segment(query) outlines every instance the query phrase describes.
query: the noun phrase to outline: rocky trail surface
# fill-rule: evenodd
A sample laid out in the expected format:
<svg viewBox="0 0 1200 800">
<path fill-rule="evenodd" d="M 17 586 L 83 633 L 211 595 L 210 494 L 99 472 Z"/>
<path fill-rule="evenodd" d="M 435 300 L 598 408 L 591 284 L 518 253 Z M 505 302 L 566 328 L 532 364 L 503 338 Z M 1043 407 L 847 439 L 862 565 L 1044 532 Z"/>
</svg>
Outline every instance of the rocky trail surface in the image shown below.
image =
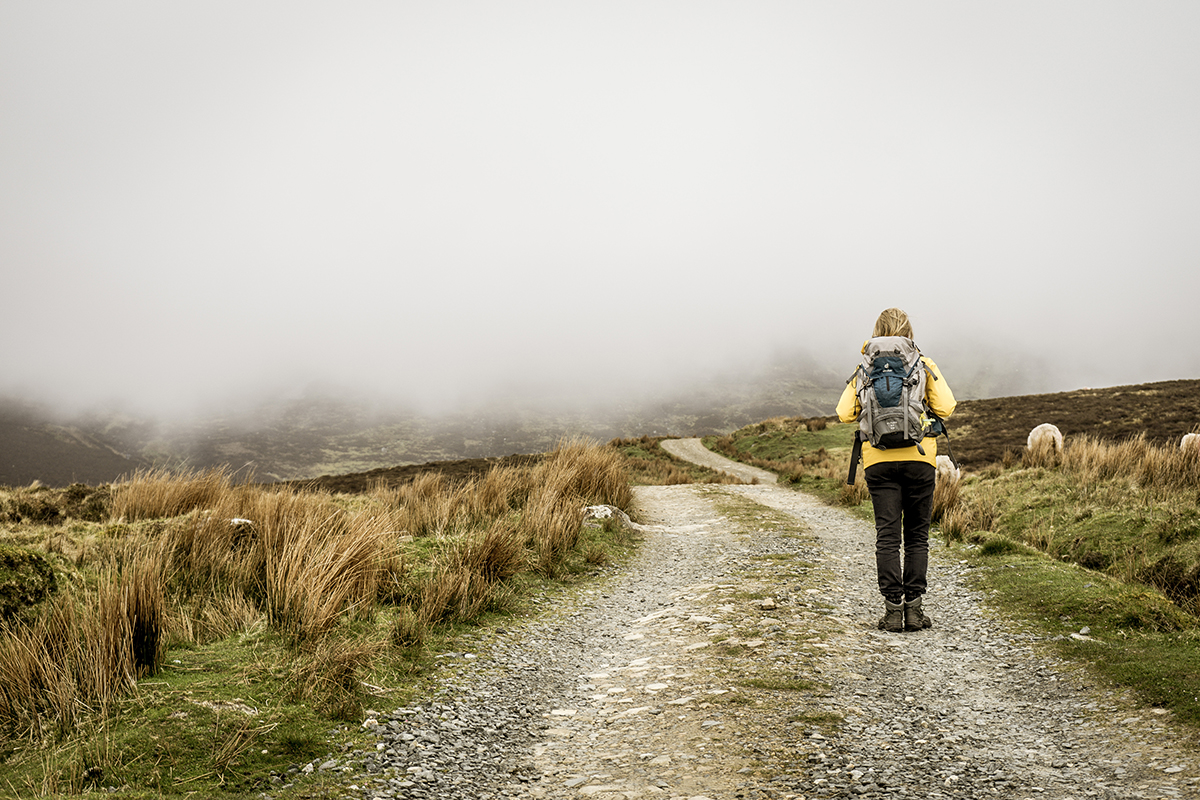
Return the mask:
<svg viewBox="0 0 1200 800">
<path fill-rule="evenodd" d="M 303 769 L 341 772 L 345 797 L 380 798 L 723 799 L 730 798 L 1074 798 L 1200 798 L 1200 761 L 1192 736 L 1160 710 L 1146 708 L 1047 653 L 1035 635 L 997 618 L 965 579 L 968 569 L 953 550 L 934 544 L 926 606 L 936 625 L 931 630 L 893 635 L 876 629 L 882 606 L 874 584 L 873 526 L 806 495 L 774 485 L 773 477 L 716 456 L 691 439 L 666 444 L 681 456 L 760 480 L 756 485 L 639 487 L 636 492 L 643 539 L 634 558 L 527 621 L 480 636 L 470 652 L 443 654 L 440 693 L 420 705 L 371 713 L 366 724 L 378 733 L 374 749 L 341 754 Z"/>
</svg>

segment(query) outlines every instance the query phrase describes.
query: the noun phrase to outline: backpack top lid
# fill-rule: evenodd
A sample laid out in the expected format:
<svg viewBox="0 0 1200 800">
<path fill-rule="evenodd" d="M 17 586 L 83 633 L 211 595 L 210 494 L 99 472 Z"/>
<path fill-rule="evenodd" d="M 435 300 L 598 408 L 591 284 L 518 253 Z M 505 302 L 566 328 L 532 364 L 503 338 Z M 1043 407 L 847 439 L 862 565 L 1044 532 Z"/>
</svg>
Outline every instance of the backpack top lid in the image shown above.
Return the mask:
<svg viewBox="0 0 1200 800">
<path fill-rule="evenodd" d="M 920 352 L 914 341 L 908 337 L 898 336 L 885 336 L 868 339 L 863 346 L 864 363 L 881 356 L 895 356 L 903 359 L 905 363 L 910 365 L 920 357 Z"/>
</svg>

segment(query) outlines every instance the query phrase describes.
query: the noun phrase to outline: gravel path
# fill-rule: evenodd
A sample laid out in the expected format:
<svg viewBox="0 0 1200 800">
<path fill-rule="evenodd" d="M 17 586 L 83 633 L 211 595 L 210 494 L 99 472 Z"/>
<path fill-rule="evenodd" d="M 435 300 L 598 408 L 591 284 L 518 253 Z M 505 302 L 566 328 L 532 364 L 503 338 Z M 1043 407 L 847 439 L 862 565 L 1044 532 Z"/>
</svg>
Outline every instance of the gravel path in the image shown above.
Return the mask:
<svg viewBox="0 0 1200 800">
<path fill-rule="evenodd" d="M 676 457 L 718 471 L 730 474 L 748 483 L 769 484 L 776 484 L 776 475 L 768 471 L 728 459 L 707 449 L 699 438 L 663 440 L 660 445 L 663 450 Z"/>
<path fill-rule="evenodd" d="M 645 537 L 633 562 L 610 571 L 528 621 L 478 637 L 470 652 L 443 654 L 440 694 L 427 703 L 368 716 L 380 739 L 374 750 L 341 754 L 302 769 L 343 772 L 347 798 L 713 798 L 1137 798 L 1200 798 L 1200 760 L 1192 737 L 1160 710 L 1146 708 L 1045 653 L 1034 636 L 996 619 L 964 580 L 968 568 L 952 550 L 934 545 L 926 606 L 936 625 L 929 631 L 888 635 L 874 627 L 882 609 L 874 583 L 873 526 L 812 498 L 760 479 L 758 485 L 639 487 L 636 494 Z M 694 452 L 694 441 L 671 446 L 675 453 Z"/>
</svg>

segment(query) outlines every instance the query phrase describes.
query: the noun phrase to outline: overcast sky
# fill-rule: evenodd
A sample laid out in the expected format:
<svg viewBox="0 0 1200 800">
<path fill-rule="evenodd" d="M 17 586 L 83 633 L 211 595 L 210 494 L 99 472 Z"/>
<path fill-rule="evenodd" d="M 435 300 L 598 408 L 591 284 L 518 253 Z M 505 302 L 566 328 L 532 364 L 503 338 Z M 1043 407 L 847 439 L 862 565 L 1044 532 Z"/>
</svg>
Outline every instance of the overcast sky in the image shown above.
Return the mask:
<svg viewBox="0 0 1200 800">
<path fill-rule="evenodd" d="M 693 377 L 799 347 L 849 372 L 879 310 L 892 305 L 909 310 L 919 343 L 947 372 L 995 346 L 1045 362 L 1037 392 L 1200 376 L 1195 330 L 1200 276 L 1200 2 L 1176 2 L 619 2 L 442 2 L 0 2 L 0 389 L 87 405 L 122 397 L 147 410 L 177 409 L 321 382 L 438 405 L 483 397 L 504 383 L 536 393 L 606 393 Z"/>
</svg>

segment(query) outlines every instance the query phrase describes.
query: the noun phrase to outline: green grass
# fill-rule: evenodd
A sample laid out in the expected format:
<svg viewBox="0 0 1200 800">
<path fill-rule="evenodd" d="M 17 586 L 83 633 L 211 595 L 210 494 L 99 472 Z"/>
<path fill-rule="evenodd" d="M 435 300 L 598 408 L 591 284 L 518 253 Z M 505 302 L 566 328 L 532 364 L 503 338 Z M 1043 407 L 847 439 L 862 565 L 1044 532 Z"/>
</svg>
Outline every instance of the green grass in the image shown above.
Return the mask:
<svg viewBox="0 0 1200 800">
<path fill-rule="evenodd" d="M 862 488 L 861 470 L 859 476 L 860 492 L 851 492 L 845 484 L 851 455 L 855 426 L 837 423 L 826 423 L 824 428 L 808 430 L 808 420 L 777 418 L 743 428 L 725 436 L 710 436 L 703 439 L 705 446 L 717 453 L 777 473 L 780 484 L 816 495 L 829 502 L 839 504 L 860 518 L 871 518 L 871 506 Z"/>
<path fill-rule="evenodd" d="M 673 485 L 695 483 L 727 484 L 741 482 L 730 475 L 681 460 L 663 450 L 659 444 L 667 437 L 642 436 L 634 439 L 616 439 L 609 443 L 609 447 L 616 448 L 625 458 L 632 485 Z"/>
<path fill-rule="evenodd" d="M 127 797 L 185 796 L 189 790 L 212 792 L 231 798 L 253 796 L 265 789 L 270 770 L 282 771 L 327 753 L 330 724 L 306 704 L 288 698 L 292 691 L 289 671 L 279 667 L 281 644 L 256 635 L 234 637 L 202 648 L 170 651 L 165 667 L 155 677 L 141 681 L 136 693 L 119 701 L 110 717 L 84 725 L 79 733 L 46 750 L 16 753 L 6 762 L 0 790 L 17 797 L 47 794 L 66 797 L 110 787 L 135 787 Z"/>
<path fill-rule="evenodd" d="M 804 527 L 800 521 L 785 512 L 762 505 L 742 496 L 725 492 L 721 492 L 714 497 L 714 506 L 732 526 L 735 533 L 753 535 L 768 530 L 785 533 L 791 538 L 806 538 L 810 540 L 814 538 Z M 766 558 L 790 558 L 790 555 L 772 554 Z"/>
<path fill-rule="evenodd" d="M 989 551 L 986 544 L 966 550 L 972 565 L 978 568 L 973 577 L 974 585 L 991 594 L 989 602 L 1011 618 L 1015 616 L 1027 627 L 1039 631 L 1061 656 L 1080 662 L 1113 684 L 1135 690 L 1145 703 L 1172 710 L 1179 720 L 1200 728 L 1200 634 L 1195 617 L 1180 610 L 1161 593 L 1146 586 L 1129 583 L 1019 547 L 1025 552 Z M 1071 637 L 1086 628 L 1086 638 Z"/>
<path fill-rule="evenodd" d="M 775 692 L 811 692 L 820 688 L 818 684 L 811 681 L 796 678 L 775 676 L 765 677 L 753 677 L 741 678 L 735 681 L 735 685 L 746 688 L 755 688 Z"/>
<path fill-rule="evenodd" d="M 496 624 L 512 625 L 599 573 L 605 563 L 623 561 L 637 544 L 636 538 L 608 525 L 585 528 L 551 575 L 528 572 L 514 577 L 479 617 L 426 629 L 421 643 L 396 642 L 388 635 L 402 609 L 385 603 L 373 613 L 345 620 L 328 638 L 307 649 L 259 621 L 213 641 L 171 644 L 158 673 L 141 679 L 136 691 L 116 701 L 108 716 L 85 717 L 76 731 L 31 745 L 9 737 L 0 746 L 0 797 L 82 797 L 115 786 L 122 797 L 171 798 L 202 796 L 250 799 L 272 789 L 270 773 L 284 775 L 311 761 L 371 745 L 359 723 L 365 708 L 394 708 L 430 693 L 450 664 L 434 657 L 440 652 L 465 649 Z M 1061 469 L 994 469 L 968 479 L 960 501 L 975 522 L 943 552 L 970 560 L 973 580 L 1000 616 L 1043 634 L 1046 646 L 1088 666 L 1098 678 L 1136 691 L 1146 703 L 1170 709 L 1182 720 L 1200 728 L 1200 625 L 1184 590 L 1200 546 L 1200 521 L 1195 492 L 1171 492 L 1126 475 L 1080 482 Z M 788 470 L 791 484 L 842 504 L 851 425 L 809 431 L 796 421 L 774 420 L 734 433 L 728 446 L 746 448 L 746 459 Z M 161 536 L 166 527 L 160 519 L 117 524 L 81 521 L 53 526 L 36 520 L 14 524 L 14 543 L 41 548 L 67 583 L 92 584 L 97 578 L 74 567 L 132 538 Z M 762 533 L 809 538 L 790 517 L 714 487 L 721 512 L 740 536 Z M 765 587 L 782 574 L 804 575 L 803 584 L 819 578 L 819 567 L 770 555 L 753 559 L 747 571 L 759 573 Z M 799 699 L 821 688 L 798 677 L 742 674 L 747 692 L 785 692 Z M 407 550 L 409 580 L 421 577 L 420 563 L 432 558 L 443 544 L 431 539 L 415 539 Z M 714 648 L 720 667 L 736 668 L 748 648 L 721 640 Z M 290 796 L 317 796 L 330 777 L 307 777 Z M 768 596 L 767 590 L 722 595 L 722 600 L 755 600 Z M 870 502 L 851 505 L 851 512 L 870 517 Z M 746 697 L 735 691 L 722 702 L 743 703 Z M 645 459 L 664 461 L 653 447 Z M 836 724 L 836 719 L 813 719 L 812 724 Z M 1087 626 L 1088 639 L 1071 637 Z M 355 509 L 366 500 L 344 500 Z M 332 678 L 352 676 L 346 686 Z"/>
</svg>

